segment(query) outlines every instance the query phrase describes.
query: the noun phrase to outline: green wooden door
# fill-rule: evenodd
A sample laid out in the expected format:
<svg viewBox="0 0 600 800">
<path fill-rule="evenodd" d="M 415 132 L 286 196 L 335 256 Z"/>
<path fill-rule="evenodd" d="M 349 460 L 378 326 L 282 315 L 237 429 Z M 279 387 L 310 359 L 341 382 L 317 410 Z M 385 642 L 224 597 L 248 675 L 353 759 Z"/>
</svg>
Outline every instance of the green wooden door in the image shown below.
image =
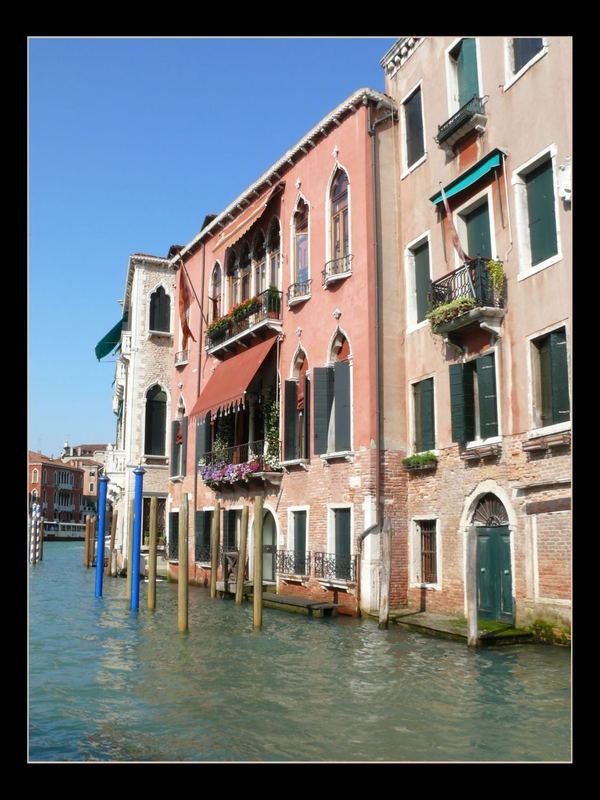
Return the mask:
<svg viewBox="0 0 600 800">
<path fill-rule="evenodd" d="M 512 593 L 512 579 L 510 549 L 510 533 L 507 525 L 497 527 L 477 527 L 477 536 L 478 616 L 485 619 L 513 622 L 514 617 Z"/>
<path fill-rule="evenodd" d="M 479 96 L 479 89 L 477 69 L 477 62 L 476 43 L 474 38 L 464 38 L 460 44 L 458 51 L 455 51 L 455 55 L 457 74 L 459 108 L 463 106 L 476 95 Z"/>
<path fill-rule="evenodd" d="M 474 258 L 478 256 L 487 259 L 492 259 L 492 253 L 490 227 L 490 220 L 488 204 L 485 202 L 463 217 L 467 230 L 467 237 L 468 255 Z"/>
<path fill-rule="evenodd" d="M 335 577 L 342 579 L 349 580 L 351 576 L 351 517 L 349 508 L 335 509 L 334 513 L 335 517 Z"/>
</svg>

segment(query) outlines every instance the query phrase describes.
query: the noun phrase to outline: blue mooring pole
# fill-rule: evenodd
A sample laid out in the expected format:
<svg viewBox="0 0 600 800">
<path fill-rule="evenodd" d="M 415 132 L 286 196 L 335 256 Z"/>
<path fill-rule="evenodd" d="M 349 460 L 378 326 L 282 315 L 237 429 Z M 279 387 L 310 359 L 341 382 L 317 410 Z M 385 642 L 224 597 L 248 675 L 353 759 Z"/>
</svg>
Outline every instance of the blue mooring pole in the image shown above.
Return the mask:
<svg viewBox="0 0 600 800">
<path fill-rule="evenodd" d="M 135 479 L 134 500 L 134 519 L 133 542 L 133 549 L 131 569 L 131 610 L 139 611 L 139 583 L 140 569 L 141 535 L 142 497 L 143 477 L 145 470 L 140 466 L 134 470 Z"/>
<path fill-rule="evenodd" d="M 104 568 L 104 550 L 105 530 L 107 487 L 109 479 L 105 474 L 100 479 L 99 504 L 99 519 L 97 545 L 96 564 L 96 582 L 95 597 L 102 597 L 103 576 Z"/>
</svg>

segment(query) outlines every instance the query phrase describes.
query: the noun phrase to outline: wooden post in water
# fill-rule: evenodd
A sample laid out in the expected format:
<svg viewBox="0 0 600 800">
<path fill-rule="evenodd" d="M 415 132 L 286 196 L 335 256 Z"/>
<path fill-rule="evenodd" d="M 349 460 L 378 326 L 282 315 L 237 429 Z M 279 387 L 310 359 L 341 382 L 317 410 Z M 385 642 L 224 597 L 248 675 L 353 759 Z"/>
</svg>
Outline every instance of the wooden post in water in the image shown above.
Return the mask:
<svg viewBox="0 0 600 800">
<path fill-rule="evenodd" d="M 114 576 L 117 574 L 113 572 L 113 553 L 115 545 L 117 518 L 118 513 L 116 509 L 113 509 L 111 524 L 111 530 L 109 552 L 109 556 L 107 568 L 107 576 Z"/>
<path fill-rule="evenodd" d="M 39 526 L 39 560 L 42 561 L 43 559 L 43 552 L 44 530 L 44 519 L 40 517 Z"/>
<path fill-rule="evenodd" d="M 262 629 L 263 606 L 262 587 L 263 565 L 263 496 L 256 496 L 254 506 L 254 547 L 253 570 L 253 623 L 255 629 Z"/>
<path fill-rule="evenodd" d="M 470 526 L 467 531 L 466 572 L 466 599 L 467 607 L 468 639 L 467 644 L 471 647 L 475 647 L 479 646 L 478 632 L 478 586 L 477 563 L 477 530 L 475 526 Z"/>
<path fill-rule="evenodd" d="M 156 581 L 157 559 L 157 497 L 152 497 L 150 503 L 150 530 L 149 545 L 148 568 L 148 581 L 147 604 L 149 610 L 154 610 L 156 606 Z"/>
<path fill-rule="evenodd" d="M 184 493 L 182 499 L 179 511 L 179 527 L 178 546 L 179 550 L 178 587 L 178 630 L 185 633 L 188 629 L 188 494 Z"/>
<path fill-rule="evenodd" d="M 37 559 L 38 535 L 38 520 L 34 504 L 31 514 L 31 563 L 36 565 Z"/>
<path fill-rule="evenodd" d="M 379 619 L 378 628 L 387 630 L 389 622 L 389 596 L 390 584 L 391 562 L 391 522 L 388 516 L 384 520 L 381 535 L 381 561 L 380 584 L 380 596 Z"/>
<path fill-rule="evenodd" d="M 89 557 L 90 547 L 90 539 L 91 519 L 90 515 L 86 515 L 85 520 L 84 545 L 84 551 L 83 564 L 85 568 L 88 568 L 90 559 Z"/>
<path fill-rule="evenodd" d="M 244 584 L 245 566 L 247 546 L 248 523 L 249 513 L 249 506 L 245 504 L 242 510 L 241 525 L 237 572 L 236 581 L 236 591 L 235 600 L 236 604 L 241 604 L 243 599 Z"/>
<path fill-rule="evenodd" d="M 220 539 L 220 503 L 217 499 L 213 515 L 211 529 L 211 567 L 210 590 L 210 597 L 214 599 L 217 592 L 216 588 L 218 565 L 218 554 Z"/>
<path fill-rule="evenodd" d="M 132 592 L 132 577 L 133 571 L 132 567 L 133 557 L 133 542 L 134 520 L 134 500 L 132 497 L 129 502 L 129 523 L 128 530 L 127 553 L 127 576 L 126 599 L 131 602 Z"/>
<path fill-rule="evenodd" d="M 96 540 L 97 518 L 94 514 L 91 519 L 90 532 L 90 565 L 93 566 L 94 562 L 94 558 L 96 550 Z"/>
</svg>

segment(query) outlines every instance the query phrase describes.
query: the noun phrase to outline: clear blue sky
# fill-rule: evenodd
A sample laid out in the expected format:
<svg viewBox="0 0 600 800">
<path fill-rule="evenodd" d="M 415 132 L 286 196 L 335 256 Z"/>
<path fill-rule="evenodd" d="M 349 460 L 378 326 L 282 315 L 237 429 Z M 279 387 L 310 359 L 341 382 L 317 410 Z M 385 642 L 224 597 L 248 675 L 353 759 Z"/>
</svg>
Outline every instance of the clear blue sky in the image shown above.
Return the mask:
<svg viewBox="0 0 600 800">
<path fill-rule="evenodd" d="M 28 447 L 57 456 L 66 438 L 70 444 L 115 442 L 115 418 L 112 412 L 113 356 L 97 363 L 94 345 L 119 320 L 129 254 L 140 251 L 165 257 L 171 244 L 186 244 L 197 234 L 206 214 L 219 212 L 331 110 L 362 86 L 384 91 L 384 75 L 379 61 L 398 37 L 371 38 L 42 38 L 29 40 L 29 254 L 28 287 L 29 358 Z"/>
</svg>

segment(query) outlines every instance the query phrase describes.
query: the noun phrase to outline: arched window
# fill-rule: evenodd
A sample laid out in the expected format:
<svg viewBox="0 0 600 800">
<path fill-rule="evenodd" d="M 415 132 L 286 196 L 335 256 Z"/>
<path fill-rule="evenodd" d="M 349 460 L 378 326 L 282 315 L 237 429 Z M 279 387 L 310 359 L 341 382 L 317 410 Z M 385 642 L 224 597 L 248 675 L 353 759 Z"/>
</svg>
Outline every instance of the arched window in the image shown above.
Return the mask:
<svg viewBox="0 0 600 800">
<path fill-rule="evenodd" d="M 349 228 L 348 205 L 348 179 L 346 173 L 340 169 L 336 174 L 331 187 L 330 197 L 331 215 L 331 257 L 335 260 L 341 259 L 342 263 L 349 254 Z"/>
<path fill-rule="evenodd" d="M 210 289 L 210 295 L 209 299 L 210 303 L 210 322 L 217 320 L 221 315 L 222 274 L 220 265 L 217 263 L 214 268 L 212 273 Z"/>
<path fill-rule="evenodd" d="M 308 231 L 309 219 L 309 209 L 307 204 L 301 199 L 294 214 L 294 276 L 293 283 L 300 283 L 307 282 L 309 278 L 309 235 Z"/>
<path fill-rule="evenodd" d="M 152 294 L 150 300 L 150 314 L 149 327 L 151 331 L 170 332 L 170 298 L 163 287 L 159 286 Z"/>
<path fill-rule="evenodd" d="M 342 332 L 339 330 L 332 343 L 330 358 L 332 365 L 314 369 L 314 454 L 348 452 L 351 448 L 351 384 L 350 347 L 348 341 Z"/>
<path fill-rule="evenodd" d="M 280 252 L 280 233 L 279 224 L 277 219 L 273 219 L 270 226 L 267 242 L 268 275 L 269 287 L 274 287 L 279 289 L 280 281 L 280 263 L 281 259 Z"/>
<path fill-rule="evenodd" d="M 244 243 L 241 253 L 240 262 L 241 295 L 241 300 L 242 302 L 250 298 L 251 281 L 251 259 L 248 244 Z"/>
<path fill-rule="evenodd" d="M 259 229 L 254 240 L 253 247 L 253 256 L 255 276 L 255 294 L 258 295 L 267 289 L 266 258 L 265 240 L 264 235 L 260 229 Z"/>
<path fill-rule="evenodd" d="M 308 360 L 304 351 L 300 350 L 297 355 L 294 363 L 292 379 L 285 382 L 284 451 L 284 461 L 309 458 L 310 391 L 310 381 L 307 375 L 308 365 Z"/>
<path fill-rule="evenodd" d="M 39 477 L 37 468 L 32 470 L 32 483 L 38 483 L 38 481 Z"/>
<path fill-rule="evenodd" d="M 230 309 L 240 302 L 240 273 L 239 264 L 235 252 L 232 250 L 228 258 L 227 271 L 229 294 L 229 307 Z"/>
<path fill-rule="evenodd" d="M 165 392 L 158 384 L 149 389 L 146 395 L 145 427 L 144 454 L 165 456 L 166 414 L 167 397 Z"/>
</svg>

